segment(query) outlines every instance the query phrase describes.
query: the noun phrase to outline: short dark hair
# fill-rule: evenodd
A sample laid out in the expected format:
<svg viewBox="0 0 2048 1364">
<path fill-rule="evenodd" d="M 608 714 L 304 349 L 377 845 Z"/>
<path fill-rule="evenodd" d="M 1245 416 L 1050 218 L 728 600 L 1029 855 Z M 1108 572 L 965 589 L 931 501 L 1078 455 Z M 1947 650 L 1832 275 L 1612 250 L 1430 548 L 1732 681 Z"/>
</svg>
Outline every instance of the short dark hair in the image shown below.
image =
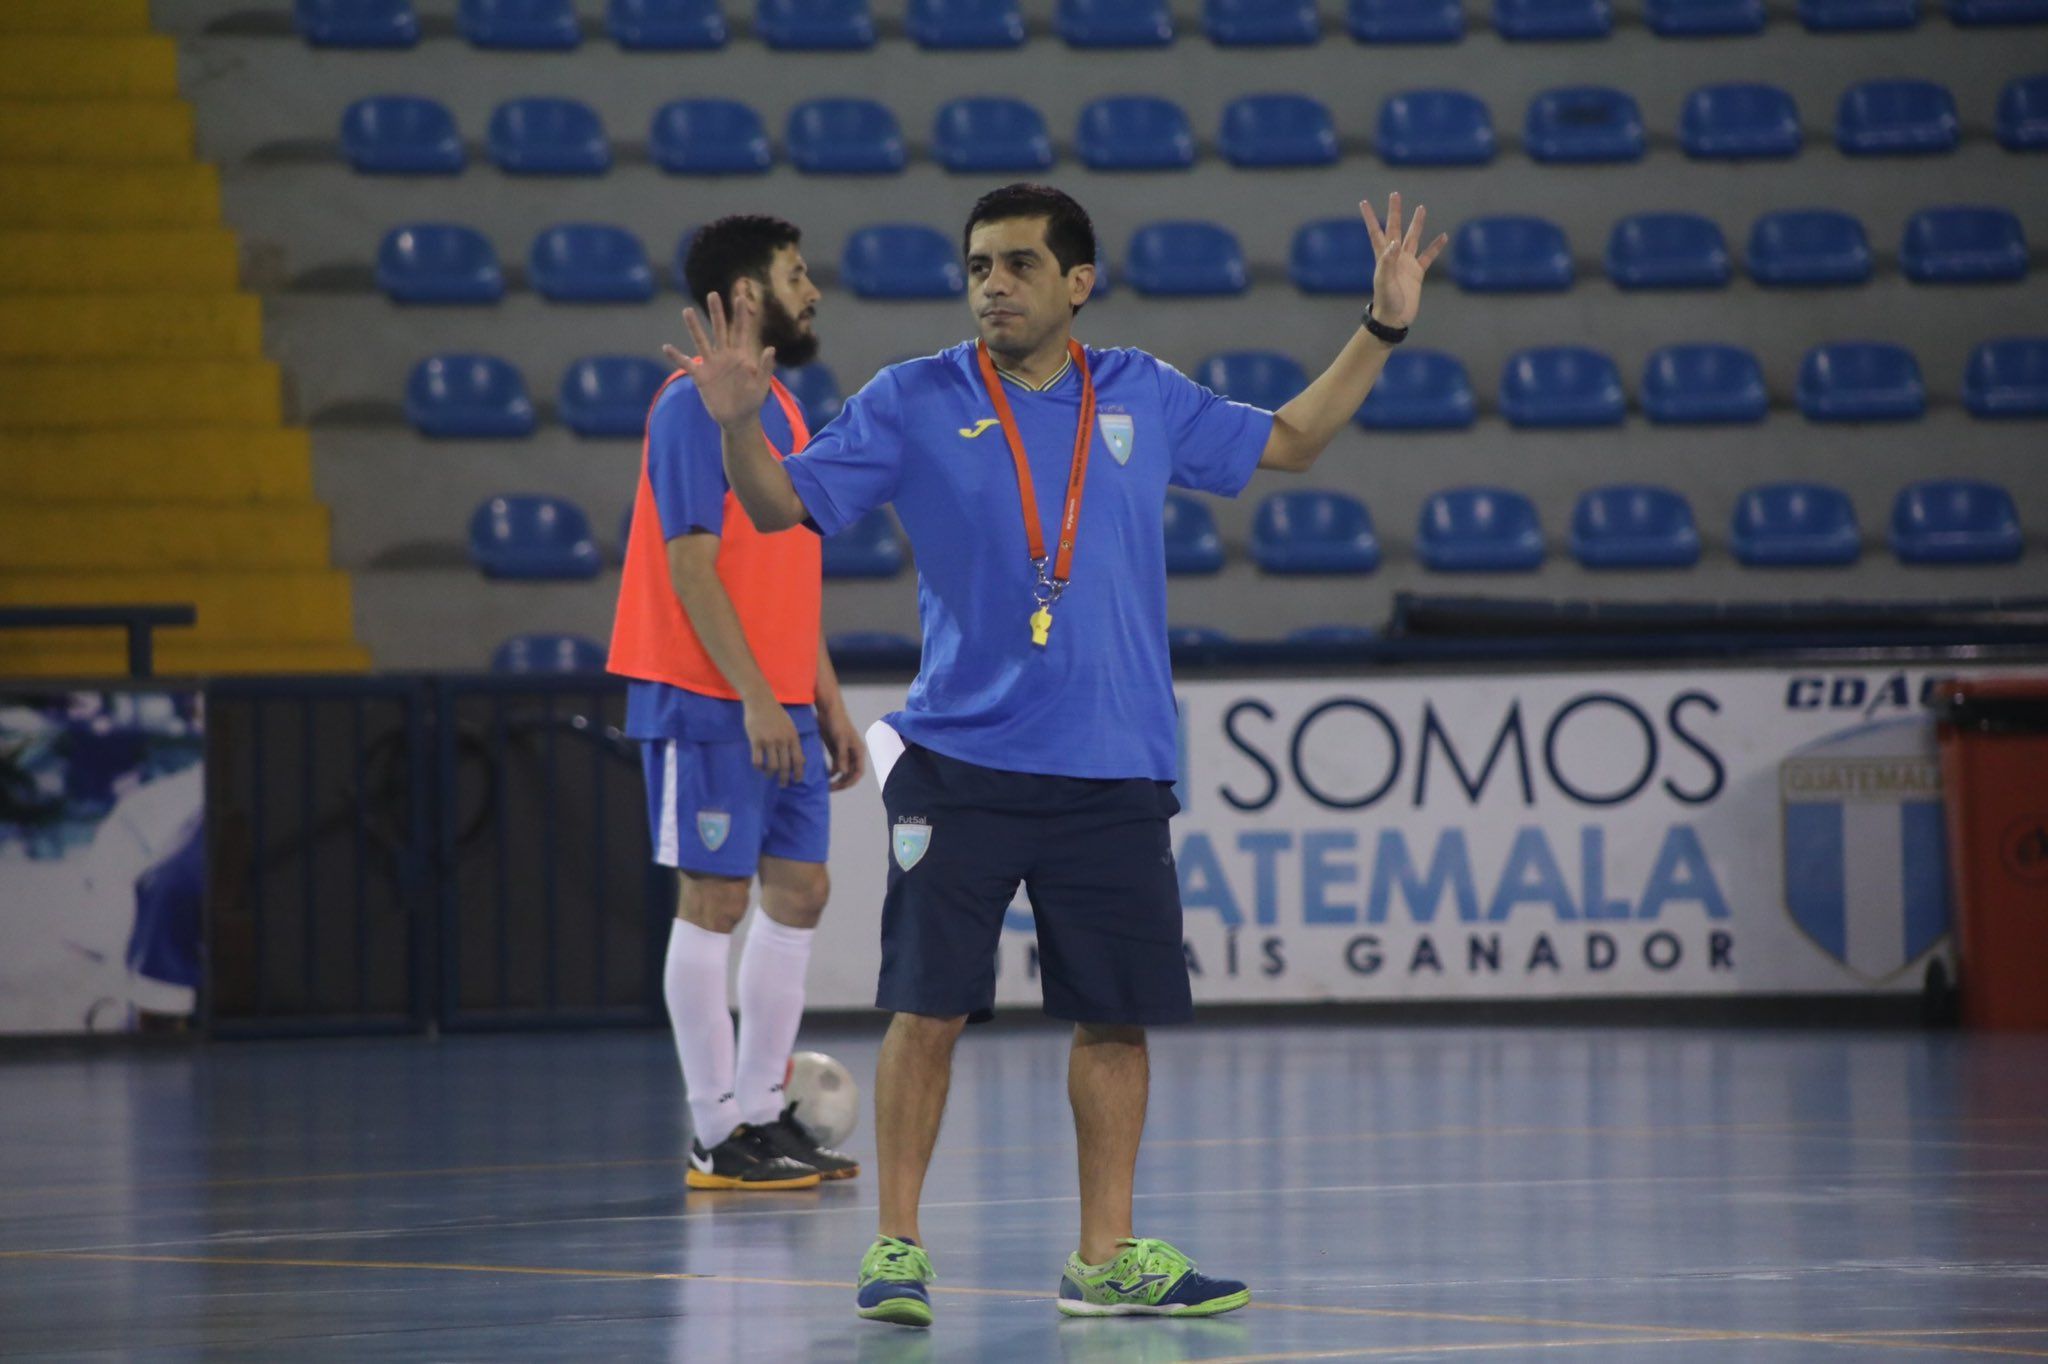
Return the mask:
<svg viewBox="0 0 2048 1364">
<path fill-rule="evenodd" d="M 709 293 L 718 292 L 730 310 L 733 284 L 742 277 L 751 277 L 765 285 L 774 256 L 783 247 L 801 244 L 801 231 L 790 222 L 768 215 L 741 214 L 722 217 L 699 229 L 689 245 L 684 264 L 685 282 L 699 309 L 706 307 Z"/>
<path fill-rule="evenodd" d="M 968 254 L 974 228 L 984 223 L 1026 218 L 1046 218 L 1046 241 L 1063 275 L 1070 273 L 1077 264 L 1095 265 L 1097 257 L 1096 237 L 1090 217 L 1080 204 L 1065 192 L 1046 184 L 1014 183 L 984 194 L 973 206 L 962 234 L 963 256 Z"/>
</svg>

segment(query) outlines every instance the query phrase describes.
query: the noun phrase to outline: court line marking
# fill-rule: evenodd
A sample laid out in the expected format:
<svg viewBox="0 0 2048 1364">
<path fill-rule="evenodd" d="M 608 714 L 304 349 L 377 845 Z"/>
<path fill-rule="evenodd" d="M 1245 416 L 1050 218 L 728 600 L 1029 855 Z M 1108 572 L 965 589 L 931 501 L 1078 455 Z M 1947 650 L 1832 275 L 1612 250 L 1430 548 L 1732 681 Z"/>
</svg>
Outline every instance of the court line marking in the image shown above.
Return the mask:
<svg viewBox="0 0 2048 1364">
<path fill-rule="evenodd" d="M 52 1251 L 0 1251 L 0 1259 L 270 1268 L 312 1268 L 517 1275 L 579 1279 L 827 1289 L 844 1293 L 845 1281 L 567 1267 L 487 1265 L 469 1263 L 257 1257 L 145 1255 Z M 1882 1333 L 1819 1333 L 1732 1331 L 1645 1324 L 1614 1323 L 1462 1313 L 1438 1313 L 1401 1309 L 1253 1302 L 1247 1310 L 1457 1324 L 1606 1332 L 1603 1343 L 1656 1343 L 1643 1337 L 1665 1337 L 1674 1342 L 1802 1343 L 1902 1350 L 1928 1349 L 1924 1338 L 1899 1338 Z M 1039 1291 L 933 1284 L 934 1295 L 1051 1301 L 1051 1295 Z M 2048 1350 L 1950 1343 L 1938 1347 L 1953 1352 L 2048 1359 Z M 1340 1354 L 1314 1357 L 1345 1358 Z"/>
<path fill-rule="evenodd" d="M 1292 1350 L 1280 1353 L 1199 1358 L 1196 1364 L 1285 1364 L 1289 1361 L 1337 1360 L 1397 1356 L 1440 1355 L 1628 1345 L 1702 1343 L 1695 1338 L 1680 1336 L 1608 1336 L 1595 1338 L 1376 1346 L 1314 1351 Z"/>
</svg>

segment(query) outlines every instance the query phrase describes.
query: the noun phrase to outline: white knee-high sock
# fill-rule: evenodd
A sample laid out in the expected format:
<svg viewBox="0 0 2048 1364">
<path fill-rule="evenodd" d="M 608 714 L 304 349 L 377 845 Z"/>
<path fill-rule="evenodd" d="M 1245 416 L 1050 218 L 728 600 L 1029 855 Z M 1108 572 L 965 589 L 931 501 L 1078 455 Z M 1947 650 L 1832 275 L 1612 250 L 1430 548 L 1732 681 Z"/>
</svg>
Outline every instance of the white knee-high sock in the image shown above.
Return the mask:
<svg viewBox="0 0 2048 1364">
<path fill-rule="evenodd" d="M 685 1085 L 696 1139 L 708 1149 L 725 1140 L 742 1120 L 735 1098 L 735 1032 L 728 1004 L 727 973 L 732 939 L 677 918 L 673 925 L 665 961 L 664 992 Z"/>
<path fill-rule="evenodd" d="M 788 927 L 756 912 L 743 947 L 738 974 L 739 1011 L 737 1093 L 742 1122 L 765 1123 L 777 1118 L 785 1102 L 783 1088 L 787 1065 L 799 1028 L 804 1007 L 806 972 L 815 930 Z"/>
</svg>

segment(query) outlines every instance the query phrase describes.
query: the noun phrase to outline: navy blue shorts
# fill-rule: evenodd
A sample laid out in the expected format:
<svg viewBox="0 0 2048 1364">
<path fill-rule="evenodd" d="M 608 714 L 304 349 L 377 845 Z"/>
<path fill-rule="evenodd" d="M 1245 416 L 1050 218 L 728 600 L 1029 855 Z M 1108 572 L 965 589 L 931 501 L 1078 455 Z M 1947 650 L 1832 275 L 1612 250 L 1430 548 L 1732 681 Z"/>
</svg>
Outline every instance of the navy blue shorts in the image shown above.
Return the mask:
<svg viewBox="0 0 2048 1364">
<path fill-rule="evenodd" d="M 1045 1013 L 1076 1023 L 1151 1025 L 1190 1021 L 1192 1000 L 1183 946 L 1182 910 L 1167 821 L 1179 808 L 1170 784 L 1146 779 L 1100 780 L 1006 772 L 954 759 L 908 744 L 884 783 L 892 862 L 884 907 L 877 1007 L 897 1012 L 985 1021 L 993 1013 L 999 940 L 1005 915 L 1020 882 L 1028 893 L 1035 918 Z"/>
</svg>

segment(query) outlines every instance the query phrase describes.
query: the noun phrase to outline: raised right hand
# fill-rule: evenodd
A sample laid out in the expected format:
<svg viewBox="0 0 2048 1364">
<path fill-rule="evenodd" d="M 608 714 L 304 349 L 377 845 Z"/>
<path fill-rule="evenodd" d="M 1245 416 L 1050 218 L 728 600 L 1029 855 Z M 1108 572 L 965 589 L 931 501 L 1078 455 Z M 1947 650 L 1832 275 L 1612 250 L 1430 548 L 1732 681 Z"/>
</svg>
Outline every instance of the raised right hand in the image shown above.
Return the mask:
<svg viewBox="0 0 2048 1364">
<path fill-rule="evenodd" d="M 735 306 L 729 326 L 721 295 L 714 292 L 706 297 L 711 329 L 708 335 L 694 308 L 686 308 L 682 317 L 698 351 L 694 357 L 666 344 L 662 350 L 671 363 L 690 374 L 710 415 L 722 426 L 736 426 L 757 417 L 769 393 L 774 370 L 775 349 L 769 346 L 757 353 L 740 339 L 755 335 L 753 309 L 743 298 Z"/>
<path fill-rule="evenodd" d="M 744 723 L 755 766 L 784 786 L 803 780 L 806 763 L 801 738 L 787 712 L 779 703 L 746 703 L 744 710 Z"/>
</svg>

